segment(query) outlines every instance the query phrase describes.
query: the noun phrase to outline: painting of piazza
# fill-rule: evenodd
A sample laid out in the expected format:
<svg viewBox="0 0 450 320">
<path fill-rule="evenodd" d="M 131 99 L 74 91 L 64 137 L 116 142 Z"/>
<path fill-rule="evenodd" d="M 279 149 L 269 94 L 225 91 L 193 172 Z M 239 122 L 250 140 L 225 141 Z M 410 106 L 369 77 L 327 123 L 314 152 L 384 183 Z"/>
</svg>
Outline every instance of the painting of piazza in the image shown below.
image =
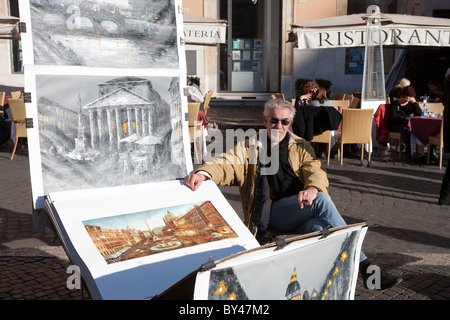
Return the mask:
<svg viewBox="0 0 450 320">
<path fill-rule="evenodd" d="M 237 237 L 237 235 L 209 200 L 201 203 L 194 203 L 147 211 L 83 221 L 84 226 L 95 246 L 108 264 L 151 255 L 164 252 L 198 245 L 215 241 Z"/>
<path fill-rule="evenodd" d="M 100 67 L 141 68 L 170 68 L 175 69 L 179 68 L 177 42 L 176 11 L 174 0 L 30 0 L 30 5 L 33 41 L 34 63 L 38 65 L 66 65 Z"/>
<path fill-rule="evenodd" d="M 173 180 L 187 175 L 186 160 L 182 132 L 182 112 L 179 80 L 175 77 L 116 77 L 94 76 L 52 75 L 36 75 L 38 124 L 44 192 L 49 192 L 120 186 L 134 184 Z"/>
</svg>

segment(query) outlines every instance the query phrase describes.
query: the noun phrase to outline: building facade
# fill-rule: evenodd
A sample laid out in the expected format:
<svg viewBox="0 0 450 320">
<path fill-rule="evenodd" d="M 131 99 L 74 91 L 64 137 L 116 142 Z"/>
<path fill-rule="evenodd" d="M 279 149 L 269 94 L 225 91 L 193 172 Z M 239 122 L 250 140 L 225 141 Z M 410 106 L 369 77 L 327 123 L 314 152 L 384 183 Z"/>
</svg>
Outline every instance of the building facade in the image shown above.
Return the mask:
<svg viewBox="0 0 450 320">
<path fill-rule="evenodd" d="M 367 0 L 264 0 L 183 0 L 184 11 L 190 14 L 226 19 L 228 23 L 227 43 L 217 45 L 217 52 L 210 48 L 197 49 L 197 74 L 202 80 L 202 90 L 213 89 L 217 98 L 248 99 L 267 99 L 272 93 L 281 92 L 288 98 L 295 98 L 295 83 L 297 79 L 323 79 L 331 81 L 331 94 L 361 92 L 364 51 L 364 47 L 352 48 L 298 50 L 293 42 L 288 42 L 288 35 L 293 23 L 356 13 L 365 13 L 368 6 L 376 4 L 382 12 L 450 18 L 450 1 L 422 0 L 391 0 L 387 1 Z M 434 68 L 427 68 L 428 78 L 441 78 L 450 65 L 448 48 L 440 48 L 436 55 L 431 55 L 430 59 L 437 60 L 439 65 Z M 386 76 L 402 55 L 403 49 L 386 48 L 384 54 Z M 423 77 L 423 72 L 415 70 L 414 62 L 409 62 L 408 67 L 412 78 L 416 72 Z M 419 77 L 415 82 L 420 90 L 426 86 Z M 430 51 L 425 49 L 410 49 L 413 53 L 419 50 L 421 55 Z M 188 56 L 193 54 L 188 52 L 194 47 L 186 47 Z M 195 72 L 188 70 L 188 74 Z"/>
<path fill-rule="evenodd" d="M 362 79 L 361 61 L 363 48 L 349 50 L 344 48 L 325 50 L 300 50 L 295 48 L 295 44 L 288 41 L 288 35 L 293 23 L 348 14 L 365 12 L 369 5 L 378 5 L 382 12 L 450 18 L 450 0 L 391 0 L 385 1 L 369 0 L 206 0 L 182 0 L 184 14 L 227 20 L 227 43 L 215 44 L 186 44 L 187 74 L 199 77 L 202 93 L 213 89 L 213 97 L 235 99 L 266 99 L 273 92 L 283 92 L 287 98 L 293 98 L 295 94 L 295 81 L 300 78 L 315 79 L 325 79 L 332 82 L 331 93 L 339 93 L 360 92 Z M 11 58 L 2 60 L 4 65 L 0 75 L 0 85 L 23 86 L 23 79 L 20 61 L 20 42 L 8 40 L 0 40 L 0 53 Z M 401 50 L 388 48 L 384 51 L 386 74 L 401 55 Z M 0 13 L 14 15 L 18 13 L 17 0 L 0 0 Z M 443 62 L 446 52 L 438 57 L 442 69 L 449 65 L 448 59 Z M 437 71 L 428 78 L 440 77 Z"/>
</svg>

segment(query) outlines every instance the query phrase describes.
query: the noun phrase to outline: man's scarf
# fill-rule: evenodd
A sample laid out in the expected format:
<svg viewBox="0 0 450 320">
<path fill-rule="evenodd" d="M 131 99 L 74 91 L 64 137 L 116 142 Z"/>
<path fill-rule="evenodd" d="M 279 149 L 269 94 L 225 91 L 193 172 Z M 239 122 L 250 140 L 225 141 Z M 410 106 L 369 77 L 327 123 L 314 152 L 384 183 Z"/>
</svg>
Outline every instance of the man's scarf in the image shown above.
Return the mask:
<svg viewBox="0 0 450 320">
<path fill-rule="evenodd" d="M 289 163 L 288 158 L 289 151 L 288 149 L 290 136 L 287 133 L 284 138 L 279 144 L 279 163 L 278 170 L 275 174 L 267 175 L 267 178 L 270 189 L 270 196 L 272 200 L 278 200 L 282 198 L 291 196 L 296 194 L 303 189 L 303 185 L 299 178 L 295 174 L 292 168 Z M 270 157 L 272 151 L 270 147 L 267 150 L 268 156 Z M 271 163 L 264 165 L 265 166 L 269 166 Z"/>
</svg>

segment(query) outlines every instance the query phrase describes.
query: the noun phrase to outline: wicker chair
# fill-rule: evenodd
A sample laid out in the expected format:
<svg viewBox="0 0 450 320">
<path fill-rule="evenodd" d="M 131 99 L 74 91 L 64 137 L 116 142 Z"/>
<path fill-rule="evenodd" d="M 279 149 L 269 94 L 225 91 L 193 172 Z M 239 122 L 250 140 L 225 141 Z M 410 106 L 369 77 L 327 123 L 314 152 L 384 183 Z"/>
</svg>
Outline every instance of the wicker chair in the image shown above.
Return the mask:
<svg viewBox="0 0 450 320">
<path fill-rule="evenodd" d="M 371 139 L 372 125 L 374 110 L 372 109 L 353 109 L 349 108 L 342 110 L 342 120 L 341 133 L 339 139 L 340 147 L 338 150 L 338 156 L 340 159 L 341 165 L 343 165 L 343 144 L 369 144 L 369 151 L 371 148 Z M 361 162 L 364 157 L 364 146 L 361 149 Z M 370 151 L 368 154 L 368 161 L 370 164 Z"/>
<path fill-rule="evenodd" d="M 213 92 L 214 91 L 210 90 L 205 94 L 204 102 L 203 103 L 203 107 L 205 114 L 205 116 L 210 108 L 210 103 Z"/>
<path fill-rule="evenodd" d="M 10 93 L 12 94 L 11 95 L 12 99 L 19 99 L 22 93 L 21 91 L 14 91 Z"/>
<path fill-rule="evenodd" d="M 0 92 L 0 106 L 3 107 L 4 105 L 6 94 L 6 92 Z"/>
<path fill-rule="evenodd" d="M 320 134 L 314 136 L 311 142 L 318 143 L 326 143 L 327 145 L 327 165 L 329 165 L 330 159 L 331 141 L 331 130 L 328 130 Z"/>
<path fill-rule="evenodd" d="M 332 103 L 337 110 L 340 105 L 343 108 L 348 108 L 350 105 L 350 100 L 327 100 Z"/>
<path fill-rule="evenodd" d="M 23 138 L 27 138 L 26 117 L 26 110 L 24 101 L 21 99 L 9 99 L 9 106 L 11 113 L 12 117 L 12 121 L 15 127 L 15 143 L 13 151 L 11 156 L 11 160 L 13 160 L 17 147 L 20 138 L 22 147 Z M 22 148 L 19 148 L 20 152 L 22 151 Z"/>
<path fill-rule="evenodd" d="M 285 97 L 283 93 L 274 93 L 276 94 L 272 94 L 271 97 L 273 99 L 278 99 L 285 100 Z"/>
<path fill-rule="evenodd" d="M 203 123 L 197 120 L 200 107 L 200 103 L 193 102 L 189 102 L 188 105 L 189 120 L 188 122 L 189 128 L 190 142 L 193 144 L 194 154 L 198 164 L 202 158 L 202 137 Z"/>
<path fill-rule="evenodd" d="M 438 113 L 442 114 L 444 110 L 444 106 L 442 102 L 436 102 L 434 103 L 429 103 L 427 106 L 427 108 L 428 112 L 433 113 Z"/>
</svg>

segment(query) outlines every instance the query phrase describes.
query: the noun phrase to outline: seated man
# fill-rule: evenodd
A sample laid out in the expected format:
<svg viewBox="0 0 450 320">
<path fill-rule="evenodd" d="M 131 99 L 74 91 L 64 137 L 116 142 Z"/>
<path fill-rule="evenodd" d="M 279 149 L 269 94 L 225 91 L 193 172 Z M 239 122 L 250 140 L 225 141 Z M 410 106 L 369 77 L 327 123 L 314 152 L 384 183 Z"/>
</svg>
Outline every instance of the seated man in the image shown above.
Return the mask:
<svg viewBox="0 0 450 320">
<path fill-rule="evenodd" d="M 275 230 L 279 232 L 295 231 L 300 234 L 319 231 L 328 226 L 337 227 L 346 225 L 328 194 L 328 187 L 329 183 L 325 172 L 321 166 L 321 161 L 315 158 L 311 144 L 288 131 L 295 114 L 295 109 L 288 101 L 271 99 L 265 104 L 263 119 L 266 129 L 260 131 L 259 142 L 251 138 L 237 143 L 235 147 L 213 161 L 203 164 L 192 174 L 185 177 L 185 185 L 195 191 L 206 180 L 211 179 L 218 185 L 239 185 L 242 205 L 245 216 L 245 223 L 257 237 L 266 230 Z M 394 278 L 382 272 L 381 279 L 381 290 L 390 287 L 400 282 L 402 278 Z M 360 269 L 363 275 L 368 276 L 366 271 L 371 262 L 361 251 L 360 264 Z M 264 141 L 268 141 L 268 147 L 264 150 Z M 274 159 L 269 163 L 269 157 Z"/>
</svg>

